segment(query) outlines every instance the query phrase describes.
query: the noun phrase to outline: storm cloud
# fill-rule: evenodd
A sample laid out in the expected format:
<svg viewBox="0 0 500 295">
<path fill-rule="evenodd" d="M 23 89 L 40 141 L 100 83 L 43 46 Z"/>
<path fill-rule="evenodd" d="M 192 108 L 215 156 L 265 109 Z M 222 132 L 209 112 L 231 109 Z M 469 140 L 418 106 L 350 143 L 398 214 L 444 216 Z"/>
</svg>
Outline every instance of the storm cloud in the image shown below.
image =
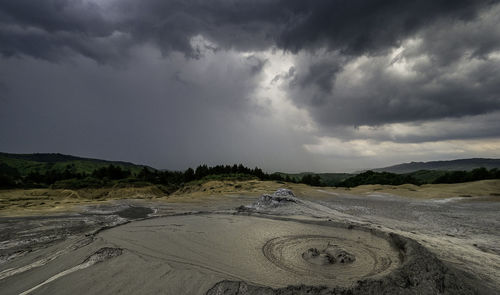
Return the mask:
<svg viewBox="0 0 500 295">
<path fill-rule="evenodd" d="M 233 48 L 244 51 L 264 49 L 273 46 L 296 53 L 303 49 L 315 49 L 325 47 L 350 55 L 376 54 L 398 44 L 407 37 L 436 22 L 467 22 L 476 19 L 480 11 L 490 8 L 496 1 L 487 0 L 435 1 L 405 1 L 389 0 L 367 1 L 358 0 L 350 1 L 342 0 L 332 1 L 266 0 L 240 1 L 218 0 L 200 1 L 196 0 L 176 1 L 149 0 L 141 1 L 126 0 L 102 1 L 64 0 L 33 1 L 27 0 L 11 1 L 1 0 L 0 5 L 0 22 L 2 26 L 2 54 L 7 55 L 25 54 L 42 58 L 54 58 L 66 54 L 68 50 L 101 61 L 110 58 L 109 51 L 102 48 L 106 45 L 125 52 L 128 46 L 143 42 L 152 42 L 164 52 L 179 51 L 189 56 L 197 56 L 190 39 L 200 34 L 223 48 Z"/>
<path fill-rule="evenodd" d="M 464 0 L 410 1 L 378 0 L 374 1 L 222 0 L 201 1 L 125 0 L 102 1 L 94 0 L 0 1 L 0 122 L 0 150 L 14 152 L 59 152 L 140 162 L 163 168 L 178 169 L 203 163 L 240 162 L 273 170 L 312 170 L 335 171 L 363 168 L 386 163 L 397 150 L 400 159 L 419 160 L 475 156 L 499 157 L 497 141 L 500 137 L 500 1 Z M 437 152 L 415 147 L 424 144 L 436 147 Z M 411 149 L 423 150 L 420 154 L 408 154 Z"/>
</svg>

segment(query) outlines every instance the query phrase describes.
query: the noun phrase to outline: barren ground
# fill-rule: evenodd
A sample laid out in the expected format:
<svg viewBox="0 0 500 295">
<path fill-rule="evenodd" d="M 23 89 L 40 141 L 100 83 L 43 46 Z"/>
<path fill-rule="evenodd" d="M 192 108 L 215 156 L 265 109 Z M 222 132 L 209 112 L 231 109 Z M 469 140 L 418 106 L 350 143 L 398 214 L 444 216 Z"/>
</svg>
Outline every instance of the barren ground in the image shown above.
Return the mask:
<svg viewBox="0 0 500 295">
<path fill-rule="evenodd" d="M 304 285 L 350 288 L 359 280 L 384 278 L 406 267 L 388 234 L 393 233 L 415 240 L 457 273 L 464 282 L 479 288 L 478 293 L 493 294 L 500 289 L 500 181 L 485 181 L 455 185 L 401 186 L 364 186 L 349 190 L 270 182 L 247 181 L 243 182 L 211 182 L 199 185 L 195 184 L 167 197 L 154 187 L 135 189 L 0 191 L 0 290 L 2 294 L 63 294 L 74 293 L 111 294 L 121 293 L 166 294 L 218 294 L 217 283 L 222 281 L 243 282 L 234 286 L 259 293 L 274 294 L 272 289 L 251 289 L 264 287 L 285 288 L 289 285 Z M 253 212 L 240 212 L 236 208 L 254 203 L 261 194 L 273 192 L 281 186 L 292 189 L 301 202 L 277 208 L 271 207 Z M 356 257 L 353 263 L 346 264 L 334 261 L 330 257 L 342 250 Z M 223 286 L 229 291 L 232 285 Z"/>
</svg>

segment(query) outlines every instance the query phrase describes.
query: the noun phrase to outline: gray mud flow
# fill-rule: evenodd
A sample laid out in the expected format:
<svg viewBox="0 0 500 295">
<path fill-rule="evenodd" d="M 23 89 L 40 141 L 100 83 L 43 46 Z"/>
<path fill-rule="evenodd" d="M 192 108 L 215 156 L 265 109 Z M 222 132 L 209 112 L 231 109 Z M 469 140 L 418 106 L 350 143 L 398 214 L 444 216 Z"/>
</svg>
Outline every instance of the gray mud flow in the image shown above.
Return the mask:
<svg viewBox="0 0 500 295">
<path fill-rule="evenodd" d="M 138 206 L 132 202 L 88 208 L 80 214 L 44 218 L 8 219 L 11 223 L 1 225 L 6 228 L 13 224 L 20 234 L 42 238 L 47 230 L 61 231 L 68 225 L 79 224 L 74 228 L 91 229 L 91 234 L 83 235 L 73 231 L 59 243 L 46 243 L 43 247 L 3 261 L 0 265 L 0 294 L 256 294 L 495 294 L 495 289 L 483 288 L 482 282 L 464 272 L 459 272 L 418 242 L 401 234 L 410 223 L 389 223 L 390 215 L 402 220 L 411 213 L 401 211 L 407 203 L 388 199 L 334 198 L 329 202 L 296 198 L 291 191 L 281 190 L 271 195 L 265 195 L 257 200 L 245 198 L 226 199 L 224 203 L 211 207 L 204 203 L 197 207 L 192 204 Z M 433 217 L 434 223 L 448 217 L 458 224 L 451 211 L 441 215 L 440 204 L 410 204 L 415 207 L 433 206 L 440 214 Z M 382 219 L 382 214 L 371 216 L 362 203 L 370 203 L 371 210 L 389 210 Z M 435 230 L 436 236 L 431 242 L 447 241 L 449 236 Z M 430 239 L 432 235 L 419 233 L 414 222 L 415 237 Z M 4 247 L 16 246 L 15 239 L 0 244 Z M 394 226 L 395 230 L 365 221 L 378 221 L 382 224 Z M 44 228 L 40 231 L 27 228 L 41 224 Z M 255 203 L 228 210 L 242 204 L 242 200 Z M 453 252 L 463 248 L 442 248 Z M 351 216 L 353 210 L 365 213 Z M 143 219 L 154 214 L 157 218 Z M 15 238 L 15 233 L 11 232 L 8 237 Z M 488 252 L 488 258 L 496 255 Z"/>
<path fill-rule="evenodd" d="M 104 247 L 100 249 L 85 259 L 82 263 L 61 272 L 56 274 L 39 284 L 19 294 L 22 295 L 26 295 L 32 293 L 36 290 L 43 286 L 72 273 L 89 267 L 97 263 L 103 262 L 114 257 L 118 256 L 122 254 L 123 250 L 119 248 Z"/>
<path fill-rule="evenodd" d="M 133 220 L 142 219 L 146 218 L 155 212 L 152 208 L 135 204 L 121 203 L 111 205 L 87 206 L 80 213 L 62 214 L 47 216 L 11 217 L 0 217 L 0 278 L 2 277 L 1 272 L 1 268 L 2 264 L 31 252 L 53 245 L 78 236 L 91 233 L 102 228 L 111 227 Z"/>
<path fill-rule="evenodd" d="M 225 280 L 239 280 L 262 286 L 281 288 L 298 284 L 336 286 L 347 287 L 361 279 L 382 277 L 401 265 L 400 251 L 394 247 L 386 237 L 362 230 L 354 230 L 333 225 L 328 222 L 320 223 L 309 223 L 291 219 L 287 220 L 225 214 L 194 214 L 156 218 L 129 223 L 98 233 L 94 242 L 29 271 L 3 279 L 0 283 L 4 294 L 18 294 L 48 281 L 35 289 L 42 294 L 66 294 L 70 293 L 105 294 L 127 293 L 132 294 L 144 293 L 148 294 L 168 289 L 171 294 L 204 294 L 218 282 Z M 344 264 L 318 265 L 303 259 L 302 254 L 312 247 L 324 248 L 330 245 L 339 245 L 357 257 L 352 263 Z M 88 256 L 92 260 L 100 260 L 99 255 L 95 256 L 96 247 L 124 249 L 123 253 L 114 259 L 83 268 L 75 268 Z M 78 270 L 61 276 L 68 269 Z M 20 287 L 20 278 L 25 288 Z"/>
<path fill-rule="evenodd" d="M 331 287 L 323 285 L 309 285 L 305 284 L 276 288 L 260 286 L 243 281 L 231 281 L 227 280 L 219 282 L 207 291 L 206 295 L 255 295 L 259 294 L 268 295 L 327 295 L 357 295 L 380 294 L 476 294 L 482 294 L 477 288 L 464 282 L 462 277 L 444 264 L 431 253 L 415 241 L 393 234 L 389 234 L 388 239 L 394 247 L 400 250 L 401 265 L 385 276 L 365 278 L 348 287 L 339 286 Z M 494 294 L 493 291 L 485 290 L 484 294 Z"/>
<path fill-rule="evenodd" d="M 213 286 L 206 294 L 210 295 L 223 294 L 227 295 L 234 294 L 283 294 L 445 294 L 495 294 L 496 292 L 475 279 L 466 278 L 464 272 L 459 272 L 443 263 L 431 252 L 414 240 L 392 233 L 372 229 L 369 231 L 380 237 L 387 239 L 391 246 L 398 251 L 399 258 L 397 267 L 387 270 L 395 261 L 394 257 L 387 257 L 382 253 L 371 243 L 363 245 L 363 241 L 357 241 L 353 248 L 348 238 L 335 244 L 325 237 L 311 235 L 298 237 L 294 236 L 285 236 L 270 240 L 263 248 L 264 255 L 279 267 L 305 276 L 310 275 L 328 278 L 334 281 L 342 277 L 350 277 L 351 284 L 336 284 L 332 287 L 327 284 L 312 285 L 306 284 L 276 288 L 248 283 L 247 281 L 222 281 Z M 324 213 L 329 211 L 329 206 L 324 207 L 297 199 L 291 191 L 283 189 L 271 195 L 264 195 L 257 201 L 251 205 L 237 207 L 238 213 L 265 213 L 270 211 L 284 215 L 291 212 L 305 212 L 316 209 Z M 366 265 L 366 256 L 374 257 L 375 263 Z M 299 256 L 300 251 L 311 245 Z M 360 276 L 360 280 L 352 280 L 356 276 Z M 347 227 L 353 229 L 352 224 Z M 335 270 L 328 273 L 328 269 Z"/>
</svg>

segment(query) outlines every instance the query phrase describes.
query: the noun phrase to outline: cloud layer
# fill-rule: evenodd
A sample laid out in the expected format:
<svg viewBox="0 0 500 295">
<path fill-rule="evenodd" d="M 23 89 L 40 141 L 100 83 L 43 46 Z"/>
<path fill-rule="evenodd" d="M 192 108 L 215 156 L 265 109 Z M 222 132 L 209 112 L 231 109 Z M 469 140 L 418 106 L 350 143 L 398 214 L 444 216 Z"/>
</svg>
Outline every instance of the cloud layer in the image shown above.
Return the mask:
<svg viewBox="0 0 500 295">
<path fill-rule="evenodd" d="M 500 4 L 492 0 L 384 1 L 213 0 L 209 1 L 117 0 L 108 1 L 86 0 L 0 1 L 0 121 L 1 149 L 9 151 L 56 151 L 137 161 L 168 168 L 180 168 L 205 162 L 214 163 L 240 161 L 274 170 L 346 170 L 387 163 L 396 152 L 400 159 L 416 160 L 476 156 L 500 156 L 492 149 L 480 146 L 497 147 L 500 136 Z"/>
<path fill-rule="evenodd" d="M 144 42 L 151 42 L 158 46 L 162 52 L 179 51 L 189 56 L 197 56 L 197 52 L 191 45 L 191 38 L 201 35 L 223 48 L 232 48 L 245 51 L 262 49 L 274 46 L 296 53 L 303 49 L 327 48 L 331 50 L 338 50 L 347 55 L 376 54 L 396 45 L 409 36 L 418 33 L 427 27 L 445 22 L 456 22 L 465 23 L 476 20 L 480 12 L 491 7 L 496 1 L 487 0 L 433 1 L 411 1 L 381 0 L 376 1 L 346 0 L 327 1 L 269 0 L 240 1 L 218 0 L 205 1 L 191 0 L 177 1 L 147 0 L 143 1 L 123 0 L 102 1 L 66 0 L 33 1 L 27 0 L 11 1 L 3 0 L 0 4 L 0 21 L 2 25 L 2 54 L 7 56 L 25 54 L 36 57 L 54 59 L 72 52 L 103 62 L 112 57 L 112 53 L 125 53 L 128 46 Z"/>
</svg>

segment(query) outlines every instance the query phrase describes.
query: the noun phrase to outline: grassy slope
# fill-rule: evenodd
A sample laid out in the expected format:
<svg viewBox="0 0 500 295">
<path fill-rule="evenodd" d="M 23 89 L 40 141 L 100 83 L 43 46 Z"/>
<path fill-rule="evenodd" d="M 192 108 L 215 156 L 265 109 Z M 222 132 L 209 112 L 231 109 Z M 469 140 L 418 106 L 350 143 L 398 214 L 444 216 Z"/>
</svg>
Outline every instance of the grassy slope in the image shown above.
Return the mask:
<svg viewBox="0 0 500 295">
<path fill-rule="evenodd" d="M 69 165 L 74 165 L 77 172 L 81 173 L 83 172 L 90 173 L 96 169 L 108 166 L 111 164 L 122 168 L 131 170 L 133 173 L 137 173 L 145 166 L 124 162 L 108 161 L 70 156 L 58 154 L 14 154 L 0 153 L 0 163 L 3 163 L 11 167 L 15 168 L 23 175 L 29 174 L 31 172 L 38 171 L 42 174 L 49 170 L 57 170 L 62 171 Z"/>
<path fill-rule="evenodd" d="M 398 186 L 378 185 L 366 185 L 350 188 L 313 187 L 302 184 L 252 180 L 242 181 L 226 181 L 215 180 L 204 182 L 192 182 L 173 193 L 168 195 L 157 186 L 152 186 L 136 188 L 106 188 L 73 190 L 61 189 L 0 190 L 0 216 L 43 214 L 70 210 L 75 206 L 85 204 L 106 202 L 112 200 L 133 198 L 138 199 L 153 199 L 166 202 L 210 202 L 220 200 L 224 200 L 223 196 L 241 195 L 257 197 L 265 193 L 271 193 L 280 188 L 289 188 L 298 196 L 304 198 L 334 198 L 338 195 L 361 195 L 369 198 L 371 194 L 384 194 L 421 199 L 439 199 L 457 197 L 482 196 L 478 199 L 470 198 L 471 201 L 500 201 L 500 180 L 486 180 L 466 183 L 452 184 L 433 184 L 418 186 L 406 184 Z"/>
</svg>

